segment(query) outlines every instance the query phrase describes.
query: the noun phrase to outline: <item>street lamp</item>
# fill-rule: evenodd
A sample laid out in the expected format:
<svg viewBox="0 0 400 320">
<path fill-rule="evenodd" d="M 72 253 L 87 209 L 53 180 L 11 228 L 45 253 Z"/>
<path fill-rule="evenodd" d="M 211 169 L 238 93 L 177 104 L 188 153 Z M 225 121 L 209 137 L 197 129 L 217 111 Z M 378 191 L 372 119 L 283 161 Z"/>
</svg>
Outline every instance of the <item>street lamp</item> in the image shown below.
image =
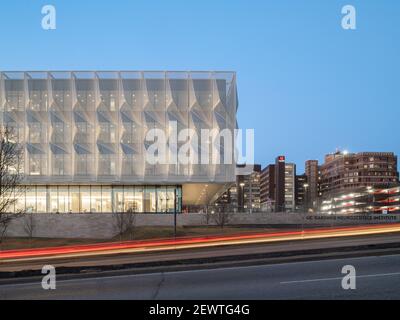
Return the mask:
<svg viewBox="0 0 400 320">
<path fill-rule="evenodd" d="M 309 184 L 307 183 L 306 182 L 303 186 L 305 191 L 304 204 L 304 209 L 307 213 L 308 207 L 308 190 Z"/>
<path fill-rule="evenodd" d="M 241 202 L 243 210 L 244 213 L 244 188 L 245 184 L 246 183 L 242 182 L 239 184 L 241 188 Z"/>
<path fill-rule="evenodd" d="M 174 189 L 174 239 L 176 239 L 177 231 L 177 186 L 175 186 Z"/>
<path fill-rule="evenodd" d="M 204 190 L 203 188 L 203 192 L 205 192 L 206 209 L 206 213 L 208 216 L 208 207 L 209 203 L 208 194 L 208 184 L 206 184 Z"/>
</svg>

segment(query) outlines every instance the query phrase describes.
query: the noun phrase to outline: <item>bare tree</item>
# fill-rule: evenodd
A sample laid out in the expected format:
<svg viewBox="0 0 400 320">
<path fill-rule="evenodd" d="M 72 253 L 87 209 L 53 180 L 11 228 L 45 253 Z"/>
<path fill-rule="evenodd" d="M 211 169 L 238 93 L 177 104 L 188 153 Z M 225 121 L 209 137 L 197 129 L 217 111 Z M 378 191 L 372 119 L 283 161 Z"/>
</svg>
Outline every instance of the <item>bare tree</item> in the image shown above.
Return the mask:
<svg viewBox="0 0 400 320">
<path fill-rule="evenodd" d="M 204 214 L 204 218 L 206 225 L 209 225 L 212 215 L 212 214 L 211 210 L 207 210 Z"/>
<path fill-rule="evenodd" d="M 131 240 L 132 240 L 134 236 L 134 231 L 136 223 L 136 214 L 137 213 L 132 210 L 128 210 L 128 212 L 113 212 L 114 227 L 120 239 L 120 241 L 122 240 L 122 236 L 126 233 L 128 233 L 130 241 Z"/>
<path fill-rule="evenodd" d="M 220 210 L 212 215 L 215 223 L 222 229 L 223 229 L 225 225 L 229 223 L 231 219 L 231 213 L 224 210 Z"/>
<path fill-rule="evenodd" d="M 22 209 L 13 210 L 13 208 L 19 197 L 23 196 L 24 190 L 20 184 L 23 178 L 22 170 L 23 156 L 23 147 L 17 143 L 17 139 L 13 129 L 7 126 L 2 126 L 0 129 L 0 244 L 3 240 L 7 230 L 12 220 L 16 219 L 22 216 L 26 212 Z"/>
</svg>

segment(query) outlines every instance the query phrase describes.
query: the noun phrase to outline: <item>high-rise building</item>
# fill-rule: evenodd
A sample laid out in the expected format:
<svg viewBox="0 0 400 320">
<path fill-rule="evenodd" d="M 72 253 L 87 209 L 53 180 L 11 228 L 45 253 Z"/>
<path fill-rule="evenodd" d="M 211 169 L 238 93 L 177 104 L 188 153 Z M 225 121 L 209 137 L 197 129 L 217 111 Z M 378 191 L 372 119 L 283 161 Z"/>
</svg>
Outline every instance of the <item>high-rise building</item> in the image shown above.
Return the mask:
<svg viewBox="0 0 400 320">
<path fill-rule="evenodd" d="M 321 166 L 321 193 L 324 198 L 348 191 L 355 190 L 362 187 L 392 187 L 397 185 L 399 181 L 399 175 L 397 171 L 397 156 L 390 152 L 371 152 L 351 153 L 339 151 L 325 156 L 325 161 Z"/>
<path fill-rule="evenodd" d="M 275 161 L 275 192 L 274 196 L 275 204 L 275 212 L 282 212 L 286 210 L 285 205 L 285 157 L 283 156 L 278 156 Z"/>
<path fill-rule="evenodd" d="M 188 163 L 183 163 L 168 152 L 168 164 L 150 163 L 145 155 L 150 145 L 156 141 L 147 141 L 147 133 L 152 129 L 159 129 L 166 133 L 170 147 L 174 146 L 178 149 L 188 141 L 175 140 L 171 123 L 177 126 L 176 130 L 191 129 L 201 138 L 201 129 L 219 130 L 228 129 L 233 132 L 236 127 L 237 94 L 235 72 L 150 72 L 142 71 L 90 72 L 47 72 L 0 72 L 0 120 L 3 125 L 13 128 L 18 142 L 24 146 L 24 158 L 23 162 L 26 191 L 18 200 L 16 206 L 29 212 L 122 212 L 126 211 L 147 212 L 172 212 L 176 203 L 178 212 L 182 206 L 208 203 L 213 196 L 228 184 L 235 181 L 235 163 L 214 164 L 211 160 L 205 164 L 199 164 L 191 158 Z M 223 158 L 227 146 L 221 144 L 220 154 Z"/>
<path fill-rule="evenodd" d="M 294 163 L 285 163 L 285 156 L 278 156 L 275 161 L 275 164 L 272 164 L 263 169 L 260 176 L 261 178 L 261 207 L 269 211 L 273 203 L 273 211 L 278 212 L 290 212 L 295 210 L 295 183 L 296 167 Z"/>
<path fill-rule="evenodd" d="M 214 203 L 215 206 L 222 208 L 225 210 L 245 212 L 252 212 L 260 210 L 260 183 L 261 165 L 255 164 L 252 170 L 247 174 L 238 174 L 236 177 L 236 183 L 232 184 Z M 244 166 L 238 166 L 238 168 L 242 168 Z"/>
<path fill-rule="evenodd" d="M 285 165 L 284 180 L 285 178 L 284 187 L 284 199 L 285 199 L 283 211 L 290 212 L 296 211 L 295 210 L 295 183 L 296 169 L 296 165 L 293 163 L 286 163 Z"/>
<path fill-rule="evenodd" d="M 260 194 L 261 208 L 267 211 L 271 211 L 274 209 L 275 205 L 275 164 L 271 164 L 261 170 L 260 179 Z"/>
<path fill-rule="evenodd" d="M 296 175 L 295 178 L 295 207 L 296 211 L 307 211 L 307 198 L 308 194 L 307 193 L 309 185 L 308 184 L 308 180 L 307 176 L 304 174 L 302 175 Z"/>
<path fill-rule="evenodd" d="M 255 164 L 251 173 L 244 175 L 237 175 L 237 181 L 236 185 L 238 192 L 238 204 L 239 208 L 243 208 L 243 211 L 248 211 L 250 212 L 255 211 L 259 211 L 260 207 L 260 183 L 261 165 Z"/>
<path fill-rule="evenodd" d="M 320 178 L 318 162 L 318 160 L 307 160 L 305 163 L 305 174 L 307 178 L 307 182 L 308 186 L 307 189 L 306 202 L 305 204 L 307 208 L 315 209 L 318 205 L 319 192 Z"/>
</svg>

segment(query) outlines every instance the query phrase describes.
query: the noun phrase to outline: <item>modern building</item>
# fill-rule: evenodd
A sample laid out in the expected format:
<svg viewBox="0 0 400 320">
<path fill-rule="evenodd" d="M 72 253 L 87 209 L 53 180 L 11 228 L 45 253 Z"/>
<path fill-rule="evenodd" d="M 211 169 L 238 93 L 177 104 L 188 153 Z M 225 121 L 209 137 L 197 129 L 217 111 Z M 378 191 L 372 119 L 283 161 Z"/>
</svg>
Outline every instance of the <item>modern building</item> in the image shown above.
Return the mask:
<svg viewBox="0 0 400 320">
<path fill-rule="evenodd" d="M 293 163 L 286 163 L 285 165 L 284 180 L 285 178 L 284 187 L 284 198 L 285 200 L 284 204 L 283 211 L 290 212 L 296 211 L 295 210 L 296 206 L 295 197 L 295 183 L 296 169 L 296 165 Z"/>
<path fill-rule="evenodd" d="M 278 156 L 275 160 L 275 176 L 274 181 L 275 185 L 274 196 L 275 206 L 274 211 L 277 212 L 281 212 L 286 211 L 285 202 L 285 182 L 286 178 L 285 173 L 285 167 L 286 165 L 285 160 L 285 156 Z"/>
<path fill-rule="evenodd" d="M 190 158 L 185 164 L 179 160 L 176 152 L 167 152 L 167 163 L 152 163 L 148 161 L 147 152 L 157 139 L 148 139 L 147 133 L 152 129 L 158 129 L 166 133 L 168 147 L 177 150 L 186 145 L 193 145 L 193 135 L 185 135 L 183 141 L 175 136 L 184 129 L 190 129 L 201 139 L 201 129 L 234 130 L 236 126 L 237 94 L 235 72 L 163 72 L 129 71 L 102 72 L 87 71 L 0 72 L 0 120 L 2 124 L 13 128 L 19 143 L 23 144 L 25 150 L 23 164 L 25 194 L 18 198 L 17 207 L 32 212 L 122 212 L 126 211 L 147 212 L 165 212 L 180 211 L 182 206 L 207 203 L 228 185 L 235 181 L 235 163 L 214 163 L 212 157 L 203 164 L 194 161 L 201 148 L 196 146 L 190 148 Z M 219 145 L 219 156 L 225 159 L 228 142 L 224 140 Z"/>
<path fill-rule="evenodd" d="M 285 156 L 278 156 L 275 161 L 275 164 L 271 164 L 269 165 L 261 171 L 260 180 L 260 199 L 263 210 L 278 212 L 291 212 L 295 210 L 295 185 L 296 165 L 293 163 L 285 163 Z M 273 204 L 273 211 L 271 207 Z"/>
<path fill-rule="evenodd" d="M 363 187 L 384 187 L 389 188 L 397 185 L 399 181 L 399 175 L 397 169 L 397 156 L 390 152 L 371 152 L 351 153 L 339 151 L 325 156 L 325 162 L 320 166 L 321 178 L 321 192 L 323 198 L 329 198 L 336 195 L 350 191 L 356 190 Z"/>
<path fill-rule="evenodd" d="M 212 204 L 214 208 L 225 212 L 237 212 L 241 210 L 243 208 L 239 208 L 238 203 L 238 191 L 237 184 L 233 183 L 223 194 L 219 196 L 217 200 Z"/>
<path fill-rule="evenodd" d="M 329 214 L 351 214 L 374 213 L 386 214 L 393 213 L 400 213 L 400 186 L 390 188 L 370 187 L 363 187 L 350 192 L 345 192 L 330 198 L 324 199 L 321 205 L 321 212 Z"/>
<path fill-rule="evenodd" d="M 260 179 L 260 196 L 261 206 L 262 210 L 267 211 L 273 211 L 275 204 L 275 164 L 271 164 L 261 170 Z"/>
<path fill-rule="evenodd" d="M 308 186 L 307 189 L 306 204 L 307 208 L 314 209 L 318 207 L 318 200 L 320 196 L 320 171 L 318 163 L 318 160 L 307 160 L 305 163 L 305 174 L 307 178 L 307 182 Z"/>
<path fill-rule="evenodd" d="M 237 174 L 236 178 L 236 182 L 229 187 L 215 202 L 214 205 L 222 210 L 236 212 L 234 211 L 247 212 L 255 212 L 260 210 L 260 183 L 261 165 L 255 164 L 252 170 L 247 174 Z"/>
<path fill-rule="evenodd" d="M 308 191 L 309 187 L 308 180 L 307 176 L 305 174 L 301 175 L 296 175 L 295 178 L 295 207 L 296 211 L 299 211 L 306 212 L 308 208 L 308 198 L 309 194 Z"/>
<path fill-rule="evenodd" d="M 237 181 L 236 185 L 238 192 L 237 191 L 238 198 L 238 207 L 247 212 L 260 211 L 260 183 L 261 165 L 255 164 L 251 173 L 244 175 L 237 175 Z"/>
</svg>

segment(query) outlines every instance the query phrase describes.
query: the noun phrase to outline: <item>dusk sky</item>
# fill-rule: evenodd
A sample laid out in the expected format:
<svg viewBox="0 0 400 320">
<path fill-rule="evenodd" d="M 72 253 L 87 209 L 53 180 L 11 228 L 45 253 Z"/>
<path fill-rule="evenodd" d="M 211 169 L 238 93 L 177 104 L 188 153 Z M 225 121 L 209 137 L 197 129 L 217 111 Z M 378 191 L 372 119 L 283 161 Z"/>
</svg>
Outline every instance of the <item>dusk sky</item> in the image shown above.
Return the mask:
<svg viewBox="0 0 400 320">
<path fill-rule="evenodd" d="M 305 159 L 322 159 L 325 154 L 340 148 L 352 151 L 393 151 L 400 155 L 399 123 L 400 107 L 400 2 L 396 0 L 349 0 L 343 1 L 329 0 L 240 1 L 194 0 L 72 1 L 54 1 L 16 0 L 1 4 L 0 17 L 1 42 L 0 59 L 0 70 L 230 70 L 237 72 L 239 102 L 238 121 L 241 128 L 255 128 L 255 161 L 265 166 L 280 154 L 286 155 L 288 161 L 297 163 L 299 174 L 303 169 Z M 55 5 L 57 12 L 57 29 L 46 31 L 41 28 L 41 7 L 47 4 Z M 341 26 L 341 8 L 348 3 L 357 9 L 357 30 L 344 30 Z"/>
</svg>

